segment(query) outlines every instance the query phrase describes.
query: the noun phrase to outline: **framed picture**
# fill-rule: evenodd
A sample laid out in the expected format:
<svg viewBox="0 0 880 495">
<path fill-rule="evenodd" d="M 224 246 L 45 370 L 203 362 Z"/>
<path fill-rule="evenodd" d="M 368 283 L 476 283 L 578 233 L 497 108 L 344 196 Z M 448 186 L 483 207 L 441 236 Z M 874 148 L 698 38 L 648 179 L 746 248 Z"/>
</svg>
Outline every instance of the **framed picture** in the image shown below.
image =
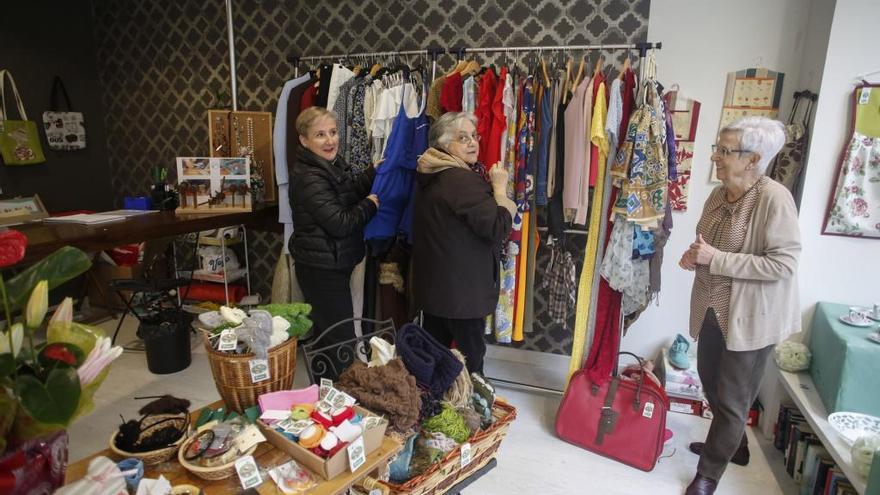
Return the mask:
<svg viewBox="0 0 880 495">
<path fill-rule="evenodd" d="M 37 194 L 32 197 L 22 197 L 0 200 L 0 226 L 16 225 L 28 222 L 40 220 L 49 216 L 48 212 Z"/>
</svg>

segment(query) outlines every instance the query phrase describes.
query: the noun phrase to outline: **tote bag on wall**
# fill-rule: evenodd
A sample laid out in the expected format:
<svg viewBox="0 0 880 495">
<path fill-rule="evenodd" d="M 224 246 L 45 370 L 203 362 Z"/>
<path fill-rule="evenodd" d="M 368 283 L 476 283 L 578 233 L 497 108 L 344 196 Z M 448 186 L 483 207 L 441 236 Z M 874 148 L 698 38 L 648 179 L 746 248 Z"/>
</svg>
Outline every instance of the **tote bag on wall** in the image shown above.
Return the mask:
<svg viewBox="0 0 880 495">
<path fill-rule="evenodd" d="M 50 98 L 50 110 L 43 113 L 43 121 L 49 148 L 55 151 L 68 151 L 84 149 L 86 145 L 86 138 L 83 113 L 73 112 L 69 96 L 60 78 L 56 76 L 53 82 Z M 59 111 L 58 97 L 60 93 L 64 98 L 68 111 Z"/>
<path fill-rule="evenodd" d="M 36 123 L 27 119 L 23 104 L 12 76 L 8 70 L 0 70 L 0 155 L 6 165 L 26 165 L 42 163 L 46 161 L 38 136 Z M 13 98 L 19 114 L 20 120 L 11 119 L 7 107 L 5 83 L 8 77 Z"/>
</svg>

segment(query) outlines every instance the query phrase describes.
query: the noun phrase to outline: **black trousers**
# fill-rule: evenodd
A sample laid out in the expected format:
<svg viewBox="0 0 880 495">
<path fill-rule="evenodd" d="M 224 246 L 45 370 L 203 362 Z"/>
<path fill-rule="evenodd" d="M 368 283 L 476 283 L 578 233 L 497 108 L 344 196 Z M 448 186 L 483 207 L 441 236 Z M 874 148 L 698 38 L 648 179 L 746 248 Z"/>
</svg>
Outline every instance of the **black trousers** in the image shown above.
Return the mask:
<svg viewBox="0 0 880 495">
<path fill-rule="evenodd" d="M 746 445 L 745 428 L 749 410 L 758 393 L 768 358 L 773 351 L 774 345 L 751 351 L 728 351 L 714 312 L 711 308 L 706 313 L 699 337 L 698 354 L 698 371 L 707 400 L 713 413 L 713 417 L 697 469 L 699 474 L 718 481 L 724 472 L 730 459 L 740 447 Z"/>
<path fill-rule="evenodd" d="M 350 283 L 353 268 L 335 270 L 318 268 L 296 263 L 295 268 L 297 279 L 306 302 L 312 305 L 311 319 L 313 324 L 311 344 L 318 348 L 322 348 L 355 338 L 354 327 L 351 322 L 334 328 L 329 334 L 322 335 L 324 331 L 337 322 L 354 317 Z M 338 348 L 328 349 L 308 363 L 316 383 L 322 378 L 328 378 L 335 381 L 345 368 L 350 365 L 354 357 L 353 344 L 349 350 Z"/>
<path fill-rule="evenodd" d="M 453 341 L 456 343 L 456 348 L 464 355 L 468 372 L 476 372 L 483 375 L 483 364 L 486 351 L 486 345 L 484 340 L 485 318 L 463 319 L 454 319 L 441 317 L 424 313 L 424 329 L 443 345 L 450 347 Z"/>
</svg>

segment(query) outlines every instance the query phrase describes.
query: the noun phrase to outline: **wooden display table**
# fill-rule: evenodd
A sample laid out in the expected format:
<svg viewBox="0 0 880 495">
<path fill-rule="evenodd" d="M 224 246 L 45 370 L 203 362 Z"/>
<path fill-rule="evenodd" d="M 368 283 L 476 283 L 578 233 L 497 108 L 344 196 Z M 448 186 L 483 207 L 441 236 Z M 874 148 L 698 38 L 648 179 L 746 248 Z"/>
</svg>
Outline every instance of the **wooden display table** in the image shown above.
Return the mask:
<svg viewBox="0 0 880 495">
<path fill-rule="evenodd" d="M 331 480 L 325 481 L 314 475 L 319 484 L 313 489 L 309 491 L 309 495 L 331 495 L 342 494 L 355 483 L 384 465 L 390 458 L 402 449 L 402 444 L 396 440 L 386 436 L 379 448 L 367 455 L 365 464 L 354 473 L 347 472 Z M 242 491 L 238 478 L 235 474 L 225 480 L 215 481 L 206 481 L 190 473 L 177 462 L 175 455 L 175 460 L 146 468 L 144 477 L 156 479 L 162 474 L 173 486 L 187 484 L 202 488 L 206 495 L 223 494 L 236 494 Z M 275 448 L 267 442 L 262 442 L 253 455 L 259 467 L 268 469 L 284 463 L 291 459 L 289 455 Z M 84 477 L 88 468 L 89 461 L 96 456 L 104 456 L 117 461 L 122 460 L 107 448 L 70 464 L 67 469 L 65 482 L 69 484 Z M 262 495 L 283 495 L 268 475 L 265 475 L 263 484 L 256 489 Z M 222 400 L 207 406 L 213 409 L 224 406 Z M 198 418 L 200 410 L 190 413 L 194 422 Z"/>
</svg>

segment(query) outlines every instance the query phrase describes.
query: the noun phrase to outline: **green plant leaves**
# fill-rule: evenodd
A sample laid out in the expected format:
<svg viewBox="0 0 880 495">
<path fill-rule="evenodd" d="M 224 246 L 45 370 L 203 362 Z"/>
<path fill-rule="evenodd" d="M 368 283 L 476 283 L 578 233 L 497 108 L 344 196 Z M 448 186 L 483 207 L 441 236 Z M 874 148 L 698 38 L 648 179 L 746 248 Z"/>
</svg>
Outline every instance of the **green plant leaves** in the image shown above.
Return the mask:
<svg viewBox="0 0 880 495">
<path fill-rule="evenodd" d="M 50 371 L 44 383 L 34 376 L 30 375 L 21 375 L 16 378 L 16 387 L 22 408 L 35 420 L 42 423 L 50 423 L 66 425 L 72 420 L 77 409 L 81 393 L 81 388 L 78 375 L 74 368 L 57 368 Z"/>
<path fill-rule="evenodd" d="M 33 289 L 39 281 L 44 279 L 48 281 L 50 290 L 86 272 L 91 266 L 91 261 L 86 253 L 74 247 L 67 246 L 61 248 L 38 262 L 32 265 L 16 276 L 6 282 L 6 289 L 9 301 L 10 311 L 15 312 L 25 305 Z"/>
</svg>

